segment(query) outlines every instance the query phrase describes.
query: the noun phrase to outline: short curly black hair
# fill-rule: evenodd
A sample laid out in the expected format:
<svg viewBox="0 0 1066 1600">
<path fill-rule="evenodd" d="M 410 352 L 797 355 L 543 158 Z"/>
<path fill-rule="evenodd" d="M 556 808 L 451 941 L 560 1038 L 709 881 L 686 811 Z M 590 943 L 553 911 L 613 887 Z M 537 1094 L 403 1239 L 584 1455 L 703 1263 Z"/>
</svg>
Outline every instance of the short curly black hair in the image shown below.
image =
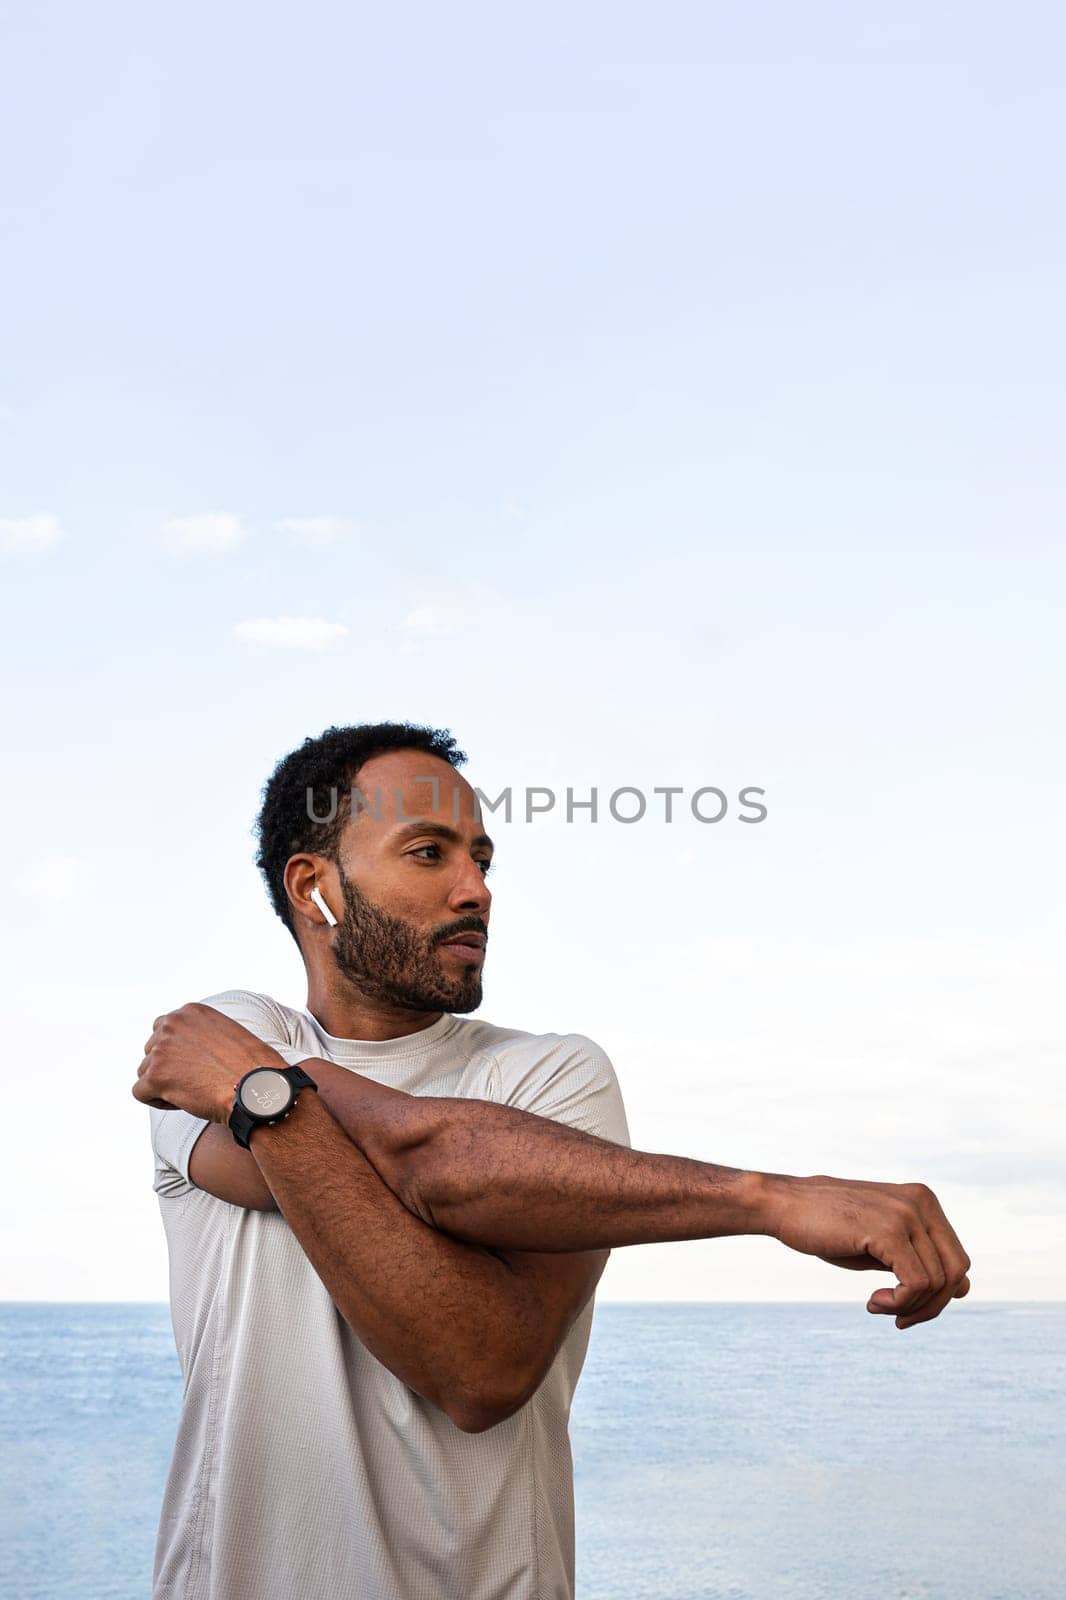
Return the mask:
<svg viewBox="0 0 1066 1600">
<path fill-rule="evenodd" d="M 468 760 L 449 730 L 408 723 L 387 722 L 328 728 L 316 737 L 308 737 L 301 746 L 281 759 L 265 785 L 255 831 L 259 841 L 256 863 L 264 879 L 274 909 L 299 944 L 284 880 L 285 865 L 295 853 L 312 852 L 336 860 L 337 845 L 350 813 L 351 787 L 364 763 L 385 752 L 407 749 L 423 751 L 458 767 Z M 328 822 L 322 821 L 332 810 L 335 791 L 336 811 Z"/>
</svg>

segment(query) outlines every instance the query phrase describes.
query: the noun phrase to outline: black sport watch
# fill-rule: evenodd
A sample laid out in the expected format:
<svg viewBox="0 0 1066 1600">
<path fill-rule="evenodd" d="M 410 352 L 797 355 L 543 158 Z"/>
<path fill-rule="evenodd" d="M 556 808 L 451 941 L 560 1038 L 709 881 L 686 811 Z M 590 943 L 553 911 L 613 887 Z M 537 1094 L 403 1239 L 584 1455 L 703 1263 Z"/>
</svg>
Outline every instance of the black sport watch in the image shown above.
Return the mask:
<svg viewBox="0 0 1066 1600">
<path fill-rule="evenodd" d="M 299 1065 L 284 1068 L 256 1067 L 247 1072 L 236 1085 L 233 1106 L 228 1122 L 237 1143 L 248 1150 L 250 1133 L 258 1126 L 272 1125 L 285 1119 L 291 1112 L 301 1088 L 317 1089 L 317 1084 Z"/>
</svg>

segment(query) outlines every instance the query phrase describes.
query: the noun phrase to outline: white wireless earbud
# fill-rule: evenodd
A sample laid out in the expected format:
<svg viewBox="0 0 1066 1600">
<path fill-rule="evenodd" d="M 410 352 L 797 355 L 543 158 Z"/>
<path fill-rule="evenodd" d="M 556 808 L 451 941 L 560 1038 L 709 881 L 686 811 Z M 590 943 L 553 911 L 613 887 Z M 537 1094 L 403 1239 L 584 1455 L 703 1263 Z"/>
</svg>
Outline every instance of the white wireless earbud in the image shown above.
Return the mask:
<svg viewBox="0 0 1066 1600">
<path fill-rule="evenodd" d="M 330 926 L 337 926 L 337 920 L 326 903 L 319 888 L 316 886 L 310 891 L 310 897 L 322 913 Z"/>
</svg>

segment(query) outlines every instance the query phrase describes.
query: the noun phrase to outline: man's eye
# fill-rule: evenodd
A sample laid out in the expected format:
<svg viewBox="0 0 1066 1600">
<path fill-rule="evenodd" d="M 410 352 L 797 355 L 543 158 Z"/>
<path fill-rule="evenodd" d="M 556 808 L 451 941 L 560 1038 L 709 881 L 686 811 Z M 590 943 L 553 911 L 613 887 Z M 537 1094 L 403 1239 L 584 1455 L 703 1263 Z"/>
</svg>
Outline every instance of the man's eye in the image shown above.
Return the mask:
<svg viewBox="0 0 1066 1600">
<path fill-rule="evenodd" d="M 432 859 L 439 859 L 441 855 L 441 846 L 433 843 L 417 847 L 407 853 L 413 856 L 423 857 L 426 852 L 432 852 Z M 481 859 L 477 863 L 486 878 L 493 869 L 493 862 L 489 859 Z"/>
</svg>

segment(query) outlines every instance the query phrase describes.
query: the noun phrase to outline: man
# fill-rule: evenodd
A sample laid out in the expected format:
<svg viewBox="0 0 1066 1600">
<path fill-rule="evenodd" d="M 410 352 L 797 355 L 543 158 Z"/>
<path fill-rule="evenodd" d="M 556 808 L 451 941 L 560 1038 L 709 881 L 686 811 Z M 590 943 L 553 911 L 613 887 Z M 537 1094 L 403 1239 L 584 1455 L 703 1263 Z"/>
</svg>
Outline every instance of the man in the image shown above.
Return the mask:
<svg viewBox="0 0 1066 1600">
<path fill-rule="evenodd" d="M 573 1593 L 573 1494 L 567 1419 L 590 1333 L 594 1290 L 613 1245 L 762 1232 L 841 1267 L 891 1269 L 901 1281 L 870 1296 L 869 1310 L 894 1313 L 900 1328 L 931 1318 L 969 1289 L 969 1258 L 927 1187 L 762 1174 L 632 1150 L 616 1076 L 604 1051 L 583 1035 L 532 1035 L 459 1015 L 477 1010 L 489 926 L 491 843 L 450 734 L 402 723 L 330 729 L 281 760 L 264 791 L 257 857 L 275 908 L 296 940 L 308 974 L 308 1007 L 298 1012 L 252 992 L 230 991 L 156 1019 L 133 1094 L 151 1107 L 156 1182 L 170 1253 L 172 1317 L 186 1388 L 156 1549 L 153 1600 L 568 1600 Z"/>
</svg>

